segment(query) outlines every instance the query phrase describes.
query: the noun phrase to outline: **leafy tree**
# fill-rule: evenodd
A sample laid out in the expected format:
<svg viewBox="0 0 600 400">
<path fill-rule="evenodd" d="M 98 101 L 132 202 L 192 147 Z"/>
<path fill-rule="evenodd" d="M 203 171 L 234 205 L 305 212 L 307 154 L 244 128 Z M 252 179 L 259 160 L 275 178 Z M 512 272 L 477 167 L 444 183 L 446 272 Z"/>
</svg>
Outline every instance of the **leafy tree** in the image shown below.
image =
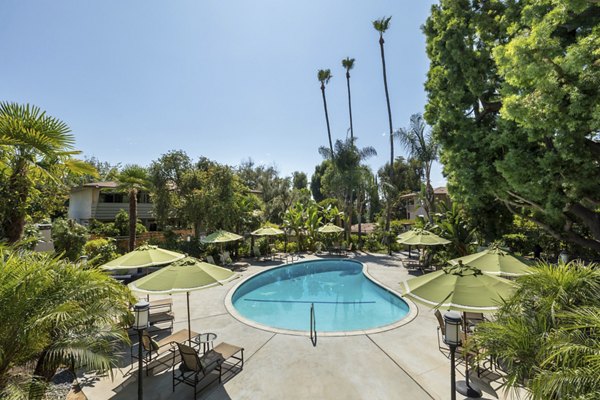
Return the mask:
<svg viewBox="0 0 600 400">
<path fill-rule="evenodd" d="M 390 174 L 390 164 L 386 163 L 378 172 L 379 183 L 385 199 L 390 202 L 392 211 L 391 216 L 395 219 L 402 219 L 406 217 L 406 205 L 401 196 L 408 193 L 420 192 L 421 187 L 422 165 L 418 160 L 414 159 L 405 160 L 403 157 L 397 157 L 394 162 L 393 168 L 394 172 Z M 394 176 L 391 182 L 389 176 Z"/>
<path fill-rule="evenodd" d="M 326 69 L 327 70 L 318 70 L 318 79 L 321 84 L 320 89 L 321 87 L 322 96 L 324 107 L 329 144 L 331 154 L 334 154 L 333 145 L 329 121 L 327 106 L 325 91 L 325 87 L 326 85 L 332 77 L 330 70 Z"/>
<path fill-rule="evenodd" d="M 307 176 L 304 172 L 296 171 L 292 173 L 292 185 L 294 189 L 306 189 L 308 185 L 308 181 Z"/>
<path fill-rule="evenodd" d="M 331 162 L 325 159 L 321 164 L 315 166 L 315 171 L 311 177 L 311 182 L 310 187 L 312 196 L 314 200 L 318 203 L 322 201 L 326 197 L 322 190 L 321 180 L 323 175 L 327 169 Z"/>
<path fill-rule="evenodd" d="M 383 35 L 389 27 L 391 17 L 384 17 L 380 19 L 372 22 L 374 29 L 379 32 L 379 41 L 383 72 L 383 77 L 387 108 L 389 126 L 390 148 L 390 165 L 393 165 L 394 161 L 394 154 L 393 131 L 392 116 L 388 89 L 386 67 L 384 49 L 384 40 Z M 386 214 L 385 227 L 386 231 L 389 231 L 390 227 L 391 213 L 391 205 L 388 201 Z M 393 181 L 393 169 L 390 169 L 390 177 L 389 175 L 390 182 Z M 389 254 L 391 255 L 391 241 L 388 245 Z"/>
<path fill-rule="evenodd" d="M 599 322 L 600 308 L 600 270 L 594 265 L 587 266 L 575 263 L 555 265 L 540 263 L 534 273 L 517 279 L 518 286 L 515 294 L 502 305 L 494 321 L 480 324 L 474 335 L 474 341 L 483 351 L 481 357 L 494 357 L 506 371 L 507 387 L 512 388 L 523 383 L 534 399 L 570 399 L 597 398 L 599 394 L 600 378 L 597 371 L 600 366 L 600 326 Z"/>
<path fill-rule="evenodd" d="M 444 0 L 434 7 L 424 27 L 430 64 L 426 86 L 429 96 L 425 115 L 442 147 L 441 157 L 452 193 L 466 205 L 470 214 L 485 218 L 479 224 L 491 226 L 494 217 L 497 226 L 508 226 L 512 219 L 500 214 L 497 205 L 504 205 L 509 212 L 530 220 L 545 230 L 556 239 L 571 242 L 596 251 L 600 250 L 600 214 L 596 211 L 600 200 L 600 187 L 595 183 L 600 172 L 598 133 L 600 129 L 600 69 L 596 68 L 598 61 L 600 5 L 587 1 L 532 0 L 517 2 L 457 2 Z"/>
<path fill-rule="evenodd" d="M 37 201 L 45 199 L 46 207 L 40 204 L 40 208 L 48 210 L 48 206 L 52 199 L 62 198 L 56 194 L 66 194 L 66 188 L 61 181 L 68 174 L 95 174 L 94 168 L 88 164 L 73 157 L 80 153 L 73 150 L 74 139 L 68 126 L 58 119 L 48 115 L 38 107 L 6 102 L 0 102 L 0 195 L 3 200 L 0 206 L 0 236 L 6 237 L 10 244 L 19 240 L 23 232 L 27 216 L 31 214 L 31 206 Z"/>
<path fill-rule="evenodd" d="M 219 229 L 235 230 L 240 213 L 237 202 L 243 189 L 238 177 L 233 172 L 231 168 L 202 158 L 196 165 L 196 169 L 185 172 L 182 178 L 182 210 L 185 219 L 194 225 L 196 236 L 200 234 L 202 228 L 209 232 Z"/>
<path fill-rule="evenodd" d="M 433 214 L 435 211 L 435 198 L 434 189 L 431 183 L 431 170 L 433 162 L 437 160 L 439 149 L 439 144 L 431 134 L 425 130 L 426 125 L 421 114 L 413 114 L 410 119 L 410 127 L 400 129 L 395 133 L 400 142 L 408 152 L 410 158 L 415 160 L 421 164 L 421 171 L 423 172 L 425 181 L 425 197 L 424 208 L 431 224 L 433 221 Z"/>
<path fill-rule="evenodd" d="M 126 165 L 118 175 L 119 189 L 127 192 L 129 199 L 129 250 L 132 251 L 136 248 L 136 234 L 137 212 L 137 195 L 140 190 L 148 190 L 149 185 L 148 176 L 146 169 L 137 165 Z"/>
<path fill-rule="evenodd" d="M 100 233 L 101 232 L 105 232 L 105 236 L 130 236 L 130 227 L 131 223 L 129 213 L 123 209 L 120 209 L 116 214 L 114 222 L 104 223 L 102 228 L 98 229 Z M 145 227 L 141 222 L 142 221 L 138 219 L 136 222 L 136 226 L 135 231 L 136 236 L 143 233 L 147 231 Z M 112 235 L 108 233 L 113 233 Z"/>
<path fill-rule="evenodd" d="M 349 112 L 350 130 L 351 138 L 353 141 L 354 137 L 352 115 L 351 101 L 350 78 L 350 71 L 354 66 L 355 59 L 347 57 L 342 60 L 342 66 L 345 68 L 346 72 L 347 85 L 348 99 Z"/>
<path fill-rule="evenodd" d="M 52 226 L 52 238 L 55 250 L 58 253 L 62 253 L 64 257 L 72 261 L 76 261 L 82 254 L 83 248 L 89 237 L 87 229 L 73 220 L 60 218 L 55 220 Z"/>
<path fill-rule="evenodd" d="M 169 225 L 170 221 L 181 218 L 180 212 L 181 208 L 181 188 L 183 175 L 192 168 L 192 162 L 186 153 L 181 150 L 177 151 L 173 150 L 162 155 L 159 159 L 152 162 L 148 170 L 148 179 L 152 188 L 151 194 L 153 206 L 153 211 L 157 222 L 160 227 L 164 228 Z"/>
</svg>

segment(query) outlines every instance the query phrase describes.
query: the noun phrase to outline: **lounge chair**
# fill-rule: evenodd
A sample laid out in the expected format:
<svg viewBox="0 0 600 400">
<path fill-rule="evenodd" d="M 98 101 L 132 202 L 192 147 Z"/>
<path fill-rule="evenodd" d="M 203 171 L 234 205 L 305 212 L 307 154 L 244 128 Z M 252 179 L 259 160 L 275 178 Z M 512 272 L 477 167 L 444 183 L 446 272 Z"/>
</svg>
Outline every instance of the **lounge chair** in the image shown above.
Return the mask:
<svg viewBox="0 0 600 400">
<path fill-rule="evenodd" d="M 200 391 L 218 379 L 221 384 L 224 372 L 230 371 L 235 367 L 240 365 L 240 370 L 243 369 L 243 348 L 225 343 L 221 343 L 214 348 L 203 355 L 199 356 L 195 349 L 184 344 L 177 343 L 182 362 L 178 370 L 173 369 L 173 391 L 175 391 L 175 387 L 181 383 L 194 387 L 194 399 L 196 399 L 198 391 L 197 386 L 204 381 L 206 382 L 200 389 Z M 223 368 L 228 359 L 234 359 L 235 363 L 229 365 L 227 369 Z M 208 379 L 211 375 L 215 377 Z M 213 374 L 215 371 L 219 374 Z"/>
<path fill-rule="evenodd" d="M 187 330 L 181 330 L 158 341 L 154 340 L 145 329 L 142 333 L 141 347 L 142 345 L 142 362 L 146 369 L 146 376 L 151 372 L 154 374 L 170 368 L 173 366 L 176 360 L 175 343 L 179 342 L 184 343 L 188 341 L 190 334 Z M 132 359 L 138 359 L 138 353 L 131 346 L 131 355 Z M 198 335 L 196 332 L 191 332 L 191 336 L 194 337 Z"/>
</svg>

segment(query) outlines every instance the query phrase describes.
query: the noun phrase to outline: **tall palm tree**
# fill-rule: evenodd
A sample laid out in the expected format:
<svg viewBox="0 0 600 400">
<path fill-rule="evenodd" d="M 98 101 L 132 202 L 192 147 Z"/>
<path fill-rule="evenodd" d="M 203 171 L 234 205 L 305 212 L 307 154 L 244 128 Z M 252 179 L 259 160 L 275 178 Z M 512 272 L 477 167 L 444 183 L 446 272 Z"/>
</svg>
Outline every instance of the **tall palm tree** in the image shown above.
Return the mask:
<svg viewBox="0 0 600 400">
<path fill-rule="evenodd" d="M 0 208 L 0 235 L 4 235 L 10 244 L 17 242 L 22 235 L 31 197 L 37 184 L 48 182 L 60 185 L 62 178 L 67 172 L 77 175 L 89 174 L 93 175 L 97 174 L 94 167 L 73 157 L 81 152 L 73 150 L 74 138 L 68 126 L 63 121 L 48 115 L 38 107 L 3 101 L 0 105 L 0 190 L 4 202 Z"/>
<path fill-rule="evenodd" d="M 374 29 L 379 32 L 380 37 L 379 42 L 382 62 L 384 86 L 387 106 L 389 127 L 390 145 L 390 182 L 394 181 L 393 180 L 394 147 L 393 140 L 393 130 L 391 109 L 387 81 L 386 65 L 385 61 L 384 46 L 384 40 L 383 35 L 389 27 L 391 17 L 384 17 L 380 19 L 372 22 Z M 391 254 L 390 222 L 391 216 L 391 199 L 388 199 L 385 228 L 388 233 L 387 237 L 388 247 L 388 253 Z"/>
<path fill-rule="evenodd" d="M 140 190 L 147 190 L 149 185 L 148 177 L 146 169 L 137 165 L 127 165 L 120 173 L 118 177 L 119 185 L 119 189 L 128 193 L 129 201 L 129 250 L 132 251 L 136 248 L 136 234 L 137 212 L 137 195 Z"/>
<path fill-rule="evenodd" d="M 431 170 L 433 162 L 438 159 L 439 149 L 439 144 L 433 137 L 430 132 L 426 131 L 426 125 L 422 115 L 418 113 L 412 115 L 410 119 L 410 126 L 407 128 L 400 128 L 395 134 L 408 153 L 410 158 L 418 160 L 421 164 L 424 175 L 426 188 L 425 209 L 428 215 L 429 221 L 433 224 L 433 214 L 435 211 L 435 197 L 434 190 L 431 184 Z"/>
<path fill-rule="evenodd" d="M 346 70 L 347 87 L 348 95 L 349 114 L 350 124 L 350 129 L 351 139 L 354 139 L 353 130 L 352 110 L 351 105 L 351 101 L 350 78 L 350 71 L 354 66 L 355 59 L 348 57 L 342 60 L 342 65 Z"/>
<path fill-rule="evenodd" d="M 330 70 L 326 69 L 327 70 L 318 70 L 318 79 L 321 84 L 320 89 L 321 87 L 323 101 L 327 127 L 329 144 L 331 153 L 329 154 L 333 155 L 334 153 L 333 149 L 333 145 L 330 128 L 330 124 L 329 122 L 327 105 L 325 91 L 325 86 L 329 81 L 332 77 Z"/>
</svg>

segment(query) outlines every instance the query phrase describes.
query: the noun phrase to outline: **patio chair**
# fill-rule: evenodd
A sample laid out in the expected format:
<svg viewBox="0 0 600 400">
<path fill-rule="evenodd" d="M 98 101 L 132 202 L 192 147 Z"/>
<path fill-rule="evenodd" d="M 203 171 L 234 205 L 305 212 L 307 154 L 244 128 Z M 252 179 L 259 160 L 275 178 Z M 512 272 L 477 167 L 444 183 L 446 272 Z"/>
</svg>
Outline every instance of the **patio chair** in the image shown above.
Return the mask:
<svg viewBox="0 0 600 400">
<path fill-rule="evenodd" d="M 198 391 L 197 386 L 204 381 L 206 382 L 200 389 L 200 391 L 207 387 L 218 379 L 221 384 L 224 370 L 223 367 L 228 359 L 232 358 L 237 361 L 227 368 L 225 372 L 229 371 L 233 368 L 241 363 L 240 370 L 243 369 L 243 348 L 225 343 L 220 344 L 200 357 L 194 348 L 183 344 L 179 343 L 177 344 L 182 361 L 178 371 L 173 370 L 173 392 L 178 384 L 182 383 L 194 387 L 194 399 L 196 399 Z M 210 380 L 211 374 L 215 376 Z M 216 371 L 219 374 L 212 374 Z M 241 352 L 241 356 L 236 355 Z"/>
<path fill-rule="evenodd" d="M 168 343 L 161 343 L 157 342 L 150 336 L 148 332 L 144 330 L 142 333 L 141 343 L 137 344 L 142 346 L 142 362 L 146 370 L 146 375 L 148 376 L 150 371 L 157 367 L 162 366 L 167 369 L 173 366 L 174 360 L 174 348 Z M 138 359 L 138 353 L 131 346 L 131 359 Z"/>
<path fill-rule="evenodd" d="M 211 255 L 207 255 L 206 257 L 206 261 L 211 264 L 216 265 L 216 263 L 214 259 Z"/>
</svg>

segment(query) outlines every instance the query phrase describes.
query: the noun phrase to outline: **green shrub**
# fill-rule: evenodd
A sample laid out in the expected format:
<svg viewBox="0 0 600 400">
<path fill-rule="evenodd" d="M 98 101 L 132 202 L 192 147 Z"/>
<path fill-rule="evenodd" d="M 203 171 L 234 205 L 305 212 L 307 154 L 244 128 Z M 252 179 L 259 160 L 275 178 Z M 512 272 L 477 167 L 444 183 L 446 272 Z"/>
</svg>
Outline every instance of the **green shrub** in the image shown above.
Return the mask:
<svg viewBox="0 0 600 400">
<path fill-rule="evenodd" d="M 77 260 L 81 255 L 85 244 L 89 237 L 87 229 L 74 221 L 60 218 L 60 219 L 55 220 L 52 226 L 52 237 L 54 244 L 55 251 L 58 253 L 63 253 L 63 257 L 67 258 L 73 261 Z"/>
<path fill-rule="evenodd" d="M 84 247 L 84 252 L 88 257 L 88 264 L 91 266 L 97 266 L 102 265 L 118 257 L 117 248 L 114 239 L 109 239 L 101 238 L 88 241 Z"/>
</svg>

